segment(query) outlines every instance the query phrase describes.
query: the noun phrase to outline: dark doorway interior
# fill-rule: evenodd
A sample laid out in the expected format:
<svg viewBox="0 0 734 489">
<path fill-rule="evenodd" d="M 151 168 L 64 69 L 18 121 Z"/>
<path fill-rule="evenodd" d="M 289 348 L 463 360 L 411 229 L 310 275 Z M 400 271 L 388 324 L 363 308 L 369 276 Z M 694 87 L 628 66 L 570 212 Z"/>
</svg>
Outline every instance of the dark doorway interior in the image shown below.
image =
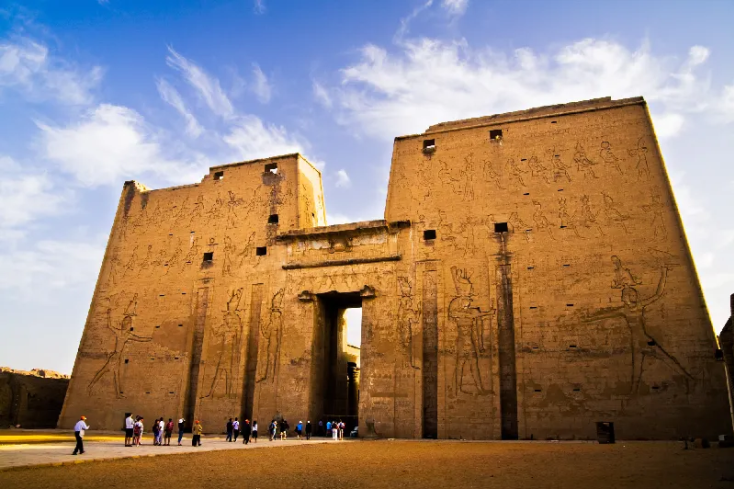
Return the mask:
<svg viewBox="0 0 734 489">
<path fill-rule="evenodd" d="M 347 343 L 347 332 L 346 309 L 361 308 L 361 298 L 358 292 L 353 293 L 330 293 L 317 296 L 317 314 L 313 345 L 312 379 L 311 386 L 312 390 L 310 411 L 312 423 L 318 426 L 318 421 L 342 421 L 346 424 L 345 437 L 358 423 L 359 387 L 359 347 Z"/>
</svg>

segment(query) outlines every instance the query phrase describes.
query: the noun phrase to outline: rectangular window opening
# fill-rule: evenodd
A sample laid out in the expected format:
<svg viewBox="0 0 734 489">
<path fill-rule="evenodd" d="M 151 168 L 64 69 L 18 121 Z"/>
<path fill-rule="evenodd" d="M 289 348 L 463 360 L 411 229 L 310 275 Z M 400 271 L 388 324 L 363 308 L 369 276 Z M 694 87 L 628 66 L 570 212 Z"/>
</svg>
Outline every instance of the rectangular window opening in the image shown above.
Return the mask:
<svg viewBox="0 0 734 489">
<path fill-rule="evenodd" d="M 278 224 L 279 221 L 278 214 L 271 214 L 268 219 L 268 224 Z"/>
<path fill-rule="evenodd" d="M 550 124 L 555 124 L 558 122 L 554 120 L 550 122 L 552 123 Z"/>
<path fill-rule="evenodd" d="M 224 171 L 219 171 L 214 173 L 214 180 L 216 181 L 223 180 L 224 176 Z"/>
<path fill-rule="evenodd" d="M 273 174 L 278 174 L 278 167 L 277 163 L 271 163 L 265 165 L 265 173 L 269 172 Z"/>
<path fill-rule="evenodd" d="M 256 250 L 256 256 L 263 256 L 267 255 L 267 248 L 265 247 L 257 247 Z"/>
<path fill-rule="evenodd" d="M 203 261 L 212 261 L 213 259 L 213 252 L 205 252 L 203 255 Z"/>
<path fill-rule="evenodd" d="M 495 233 L 506 233 L 509 231 L 508 224 L 505 222 L 494 223 L 494 229 Z"/>
<path fill-rule="evenodd" d="M 423 235 L 424 240 L 435 240 L 437 236 L 436 231 L 437 230 L 424 230 Z"/>
<path fill-rule="evenodd" d="M 160 329 L 161 326 L 160 325 L 156 325 L 155 327 L 156 329 Z"/>
<path fill-rule="evenodd" d="M 503 133 L 501 129 L 497 129 L 493 130 L 490 130 L 489 135 L 490 141 L 494 142 L 496 141 L 500 141 L 503 137 Z"/>
<path fill-rule="evenodd" d="M 128 364 L 129 363 L 129 359 L 125 359 L 124 362 L 126 364 Z"/>
<path fill-rule="evenodd" d="M 431 139 L 427 140 L 423 140 L 423 151 L 432 151 L 436 149 L 435 140 L 436 139 Z"/>
<path fill-rule="evenodd" d="M 179 324 L 178 327 L 183 327 L 183 324 Z"/>
</svg>

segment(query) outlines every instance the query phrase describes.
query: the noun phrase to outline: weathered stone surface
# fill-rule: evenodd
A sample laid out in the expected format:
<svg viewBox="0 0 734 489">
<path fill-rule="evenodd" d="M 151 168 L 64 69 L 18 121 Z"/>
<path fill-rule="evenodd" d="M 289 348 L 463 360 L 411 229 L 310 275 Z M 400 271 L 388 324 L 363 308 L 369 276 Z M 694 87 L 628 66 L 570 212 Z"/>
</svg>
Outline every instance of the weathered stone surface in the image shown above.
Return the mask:
<svg viewBox="0 0 734 489">
<path fill-rule="evenodd" d="M 298 154 L 216 167 L 199 184 L 152 191 L 135 182 L 125 183 L 59 425 L 68 428 L 83 410 L 102 428 L 118 428 L 125 412 L 201 420 L 208 431 L 220 431 L 229 416 L 257 418 L 263 427 L 275 416 L 316 421 L 328 415 L 348 417 L 358 396 L 360 434 L 412 438 L 595 438 L 595 422 L 614 422 L 617 438 L 673 439 L 684 435 L 709 437 L 731 431 L 723 363 L 715 361 L 717 345 L 644 99 L 603 99 L 434 125 L 425 134 L 396 138 L 384 220 L 326 227 L 320 172 Z M 342 320 L 344 307 L 363 307 L 362 338 L 358 374 L 351 373 Z M 359 382 L 358 395 L 347 383 L 348 375 Z"/>
<path fill-rule="evenodd" d="M 0 428 L 18 427 L 23 428 L 50 428 L 55 427 L 61 411 L 69 381 L 68 376 L 47 370 L 36 369 L 29 371 L 16 370 L 6 367 L 0 367 Z"/>
</svg>

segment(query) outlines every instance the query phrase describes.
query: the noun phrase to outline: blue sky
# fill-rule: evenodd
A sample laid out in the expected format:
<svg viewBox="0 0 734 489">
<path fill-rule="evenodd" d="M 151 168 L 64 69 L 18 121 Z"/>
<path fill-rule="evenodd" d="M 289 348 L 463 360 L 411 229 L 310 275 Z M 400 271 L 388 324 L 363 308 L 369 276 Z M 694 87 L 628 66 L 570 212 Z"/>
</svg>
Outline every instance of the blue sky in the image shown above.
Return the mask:
<svg viewBox="0 0 734 489">
<path fill-rule="evenodd" d="M 135 179 L 153 188 L 198 181 L 212 165 L 298 151 L 322 167 L 329 224 L 382 217 L 393 137 L 418 132 L 437 122 L 603 96 L 643 96 L 648 100 L 715 326 L 719 330 L 728 316 L 728 294 L 734 292 L 734 223 L 731 219 L 734 166 L 729 145 L 734 131 L 734 3 L 722 1 L 540 1 L 416 0 L 319 2 L 262 0 L 215 1 L 25 0 L 22 4 L 0 0 L 0 258 L 4 264 L 0 276 L 0 364 L 25 369 L 39 367 L 70 373 L 123 180 Z"/>
</svg>

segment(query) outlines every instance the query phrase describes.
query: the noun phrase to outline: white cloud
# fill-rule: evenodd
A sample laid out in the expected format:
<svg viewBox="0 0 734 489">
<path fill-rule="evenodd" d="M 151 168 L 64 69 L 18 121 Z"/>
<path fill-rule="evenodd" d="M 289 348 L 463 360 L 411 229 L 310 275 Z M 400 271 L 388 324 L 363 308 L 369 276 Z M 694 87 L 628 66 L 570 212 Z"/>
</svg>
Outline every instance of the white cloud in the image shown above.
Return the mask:
<svg viewBox="0 0 734 489">
<path fill-rule="evenodd" d="M 71 174 L 83 185 L 92 186 L 108 184 L 119 185 L 125 179 L 140 178 L 146 174 L 154 174 L 169 182 L 189 182 L 201 175 L 205 162 L 178 161 L 167 158 L 163 153 L 157 133 L 147 125 L 141 115 L 130 108 L 106 104 L 102 104 L 90 110 L 78 121 L 63 127 L 36 122 L 41 131 L 40 146 L 42 154 L 46 159 L 55 163 L 64 171 Z"/>
<path fill-rule="evenodd" d="M 69 199 L 69 194 L 55 189 L 51 180 L 46 173 L 25 169 L 8 157 L 0 157 L 0 203 L 0 234 L 5 235 L 14 231 L 13 238 L 17 239 L 23 236 L 23 227 L 40 217 L 58 214 L 63 211 L 62 207 Z"/>
<path fill-rule="evenodd" d="M 93 99 L 92 92 L 102 78 L 102 68 L 96 67 L 86 70 L 79 69 L 59 58 L 52 57 L 47 47 L 28 38 L 20 38 L 13 42 L 0 42 L 0 88 L 13 88 L 18 90 L 30 99 L 36 101 L 53 100 L 64 105 L 81 105 L 91 103 Z"/>
<path fill-rule="evenodd" d="M 0 260 L 4 263 L 5 273 L 0 274 L 0 290 L 6 290 L 16 295 L 24 295 L 31 292 L 38 294 L 54 289 L 60 289 L 80 285 L 86 285 L 94 282 L 103 256 L 106 239 L 103 234 L 92 238 L 66 241 L 62 240 L 42 240 L 26 248 L 0 252 Z"/>
<path fill-rule="evenodd" d="M 302 151 L 303 145 L 290 136 L 282 126 L 264 124 L 257 116 L 248 115 L 240 116 L 232 126 L 229 133 L 222 138 L 232 149 L 236 150 L 235 158 L 245 160 L 260 158 Z"/>
<path fill-rule="evenodd" d="M 257 64 L 253 64 L 253 71 L 254 81 L 252 86 L 252 90 L 261 103 L 269 103 L 271 96 L 271 88 L 267 76 L 265 75 Z"/>
<path fill-rule="evenodd" d="M 254 0 L 254 7 L 253 9 L 255 14 L 260 15 L 265 13 L 267 9 L 266 10 L 265 1 L 263 0 Z"/>
<path fill-rule="evenodd" d="M 347 173 L 344 169 L 341 169 L 336 172 L 337 179 L 334 185 L 338 188 L 349 188 L 351 185 L 351 181 Z"/>
<path fill-rule="evenodd" d="M 347 215 L 341 214 L 333 214 L 327 213 L 327 221 L 328 225 L 333 225 L 344 224 L 354 222 L 358 222 L 358 220 L 353 219 Z"/>
<path fill-rule="evenodd" d="M 686 112 L 708 110 L 713 104 L 708 80 L 697 75 L 695 70 L 706 60 L 708 49 L 695 45 L 683 61 L 654 55 L 646 42 L 634 51 L 609 40 L 585 39 L 546 53 L 539 53 L 525 47 L 506 54 L 489 48 L 472 49 L 465 40 L 451 42 L 423 38 L 399 41 L 395 54 L 375 45 L 363 46 L 359 61 L 341 70 L 342 88 L 336 88 L 340 123 L 358 125 L 368 134 L 381 138 L 423 131 L 428 126 L 438 122 L 485 115 L 531 107 L 608 96 L 619 98 L 642 95 L 653 105 L 663 107 L 662 135 L 672 135 L 682 127 Z"/>
<path fill-rule="evenodd" d="M 156 79 L 156 85 L 159 93 L 162 99 L 178 111 L 184 118 L 186 122 L 186 133 L 195 138 L 199 136 L 203 132 L 203 128 L 199 124 L 195 117 L 187 108 L 178 91 L 163 79 Z"/>
<path fill-rule="evenodd" d="M 168 48 L 170 54 L 166 59 L 168 65 L 172 68 L 180 71 L 187 82 L 195 89 L 206 104 L 214 113 L 224 118 L 232 117 L 234 111 L 233 107 L 229 99 L 221 87 L 218 79 L 210 76 L 204 70 L 175 51 L 172 47 Z"/>
<path fill-rule="evenodd" d="M 450 15 L 459 16 L 464 14 L 468 5 L 468 0 L 442 0 L 442 6 Z"/>
<path fill-rule="evenodd" d="M 317 102 L 323 106 L 327 108 L 331 108 L 333 103 L 329 94 L 327 90 L 319 83 L 313 80 L 312 86 L 313 90 L 313 94 Z"/>
<path fill-rule="evenodd" d="M 661 139 L 672 137 L 678 134 L 683 127 L 685 119 L 681 114 L 674 113 L 657 114 L 653 121 L 656 135 Z"/>
</svg>

